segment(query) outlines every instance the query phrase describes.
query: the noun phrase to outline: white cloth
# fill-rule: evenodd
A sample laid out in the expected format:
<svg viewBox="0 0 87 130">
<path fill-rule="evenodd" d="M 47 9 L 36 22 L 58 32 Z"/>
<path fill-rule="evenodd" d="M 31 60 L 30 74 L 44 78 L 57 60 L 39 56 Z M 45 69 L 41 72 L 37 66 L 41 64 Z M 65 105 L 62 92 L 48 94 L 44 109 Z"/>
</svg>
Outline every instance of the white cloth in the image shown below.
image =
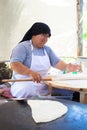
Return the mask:
<svg viewBox="0 0 87 130">
<path fill-rule="evenodd" d="M 32 96 L 41 95 L 45 95 L 49 94 L 47 86 L 44 86 L 46 85 L 42 82 L 40 83 L 36 83 L 34 82 L 31 81 L 27 82 L 15 82 L 11 87 L 11 91 L 13 96 L 20 98 L 26 98 Z M 44 76 L 42 77 L 47 76 L 47 72 L 49 71 L 50 67 L 51 67 L 49 58 L 46 51 L 44 50 L 45 55 L 43 56 L 38 56 L 33 54 L 33 47 L 31 43 L 32 51 L 32 58 L 31 65 L 30 69 L 31 69 L 37 72 L 42 76 Z M 16 79 L 29 78 L 28 76 L 17 74 L 16 77 Z"/>
</svg>

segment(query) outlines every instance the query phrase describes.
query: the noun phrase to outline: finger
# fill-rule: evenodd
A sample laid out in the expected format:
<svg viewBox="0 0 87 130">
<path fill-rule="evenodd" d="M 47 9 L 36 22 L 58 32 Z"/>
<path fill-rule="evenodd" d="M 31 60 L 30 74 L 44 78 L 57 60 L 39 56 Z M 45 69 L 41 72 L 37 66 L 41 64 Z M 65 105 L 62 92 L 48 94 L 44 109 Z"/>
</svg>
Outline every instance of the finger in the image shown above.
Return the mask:
<svg viewBox="0 0 87 130">
<path fill-rule="evenodd" d="M 39 83 L 41 80 L 39 76 L 35 76 L 33 80 L 35 82 Z"/>
</svg>

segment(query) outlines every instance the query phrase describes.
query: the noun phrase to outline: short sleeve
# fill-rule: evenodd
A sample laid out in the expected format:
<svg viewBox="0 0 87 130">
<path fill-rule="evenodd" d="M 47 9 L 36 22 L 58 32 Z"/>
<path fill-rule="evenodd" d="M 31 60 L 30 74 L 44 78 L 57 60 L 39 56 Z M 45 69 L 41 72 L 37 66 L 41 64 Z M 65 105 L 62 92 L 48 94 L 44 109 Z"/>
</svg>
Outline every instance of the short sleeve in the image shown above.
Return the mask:
<svg viewBox="0 0 87 130">
<path fill-rule="evenodd" d="M 20 44 L 18 44 L 12 51 L 11 57 L 10 60 L 11 64 L 13 62 L 22 62 L 23 63 L 26 57 L 26 50 L 25 46 L 24 46 Z"/>
<path fill-rule="evenodd" d="M 48 54 L 50 61 L 51 65 L 54 66 L 61 60 L 50 47 L 46 46 L 45 45 L 46 49 L 46 50 Z"/>
</svg>

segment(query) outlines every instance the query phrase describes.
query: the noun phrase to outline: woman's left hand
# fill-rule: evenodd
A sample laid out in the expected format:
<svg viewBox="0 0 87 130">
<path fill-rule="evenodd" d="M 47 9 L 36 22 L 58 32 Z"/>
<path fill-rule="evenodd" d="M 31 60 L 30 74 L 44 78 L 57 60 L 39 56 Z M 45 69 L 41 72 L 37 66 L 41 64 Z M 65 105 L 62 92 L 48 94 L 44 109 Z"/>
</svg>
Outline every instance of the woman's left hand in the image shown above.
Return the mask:
<svg viewBox="0 0 87 130">
<path fill-rule="evenodd" d="M 77 72 L 81 72 L 81 66 L 77 64 L 75 64 L 69 63 L 68 65 L 67 63 L 66 71 L 68 72 L 72 72 L 76 71 Z"/>
</svg>

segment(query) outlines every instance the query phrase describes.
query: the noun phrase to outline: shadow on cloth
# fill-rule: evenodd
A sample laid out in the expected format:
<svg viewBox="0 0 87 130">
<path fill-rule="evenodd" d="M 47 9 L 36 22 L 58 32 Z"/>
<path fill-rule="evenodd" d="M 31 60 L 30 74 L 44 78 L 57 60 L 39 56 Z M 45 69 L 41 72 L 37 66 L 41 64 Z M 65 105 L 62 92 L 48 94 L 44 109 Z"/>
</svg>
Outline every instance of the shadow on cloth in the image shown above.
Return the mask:
<svg viewBox="0 0 87 130">
<path fill-rule="evenodd" d="M 0 94 L 2 97 L 9 98 L 14 98 L 11 93 L 10 88 L 1 88 L 0 90 L 1 94 Z"/>
</svg>

